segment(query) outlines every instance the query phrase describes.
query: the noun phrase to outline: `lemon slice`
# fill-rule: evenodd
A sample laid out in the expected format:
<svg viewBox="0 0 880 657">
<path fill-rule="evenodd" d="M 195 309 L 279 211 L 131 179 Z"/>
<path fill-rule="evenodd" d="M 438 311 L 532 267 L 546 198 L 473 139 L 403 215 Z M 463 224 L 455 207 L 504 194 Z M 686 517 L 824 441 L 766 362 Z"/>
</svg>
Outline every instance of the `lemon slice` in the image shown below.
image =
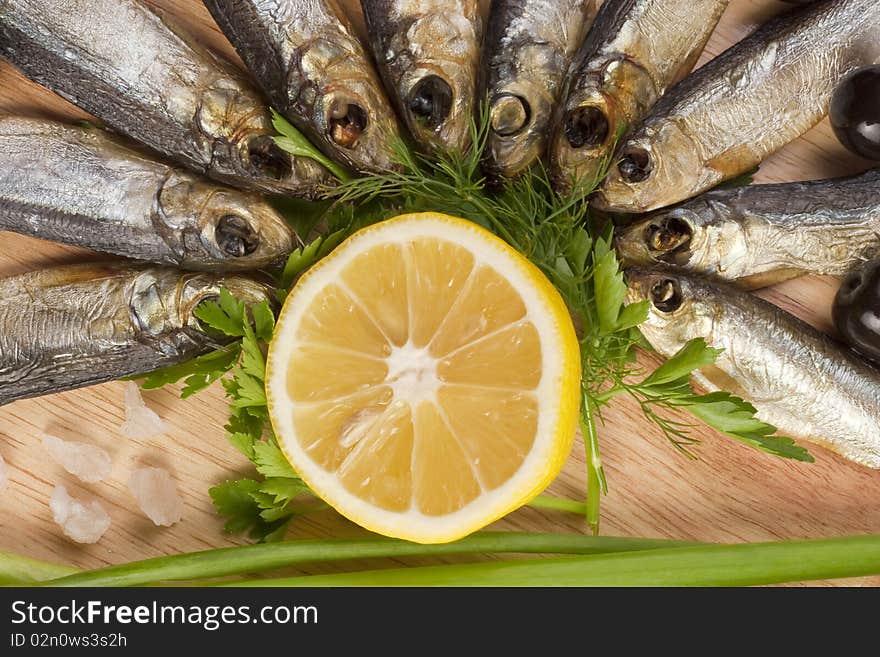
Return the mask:
<svg viewBox="0 0 880 657">
<path fill-rule="evenodd" d="M 424 543 L 452 541 L 475 531 L 524 504 L 544 489 L 558 474 L 571 449 L 578 412 L 580 381 L 579 345 L 567 310 L 557 291 L 536 267 L 497 237 L 470 222 L 438 214 L 415 214 L 398 217 L 358 232 L 302 277 L 285 302 L 268 355 L 267 394 L 270 414 L 280 447 L 308 485 L 343 515 L 373 532 Z"/>
</svg>

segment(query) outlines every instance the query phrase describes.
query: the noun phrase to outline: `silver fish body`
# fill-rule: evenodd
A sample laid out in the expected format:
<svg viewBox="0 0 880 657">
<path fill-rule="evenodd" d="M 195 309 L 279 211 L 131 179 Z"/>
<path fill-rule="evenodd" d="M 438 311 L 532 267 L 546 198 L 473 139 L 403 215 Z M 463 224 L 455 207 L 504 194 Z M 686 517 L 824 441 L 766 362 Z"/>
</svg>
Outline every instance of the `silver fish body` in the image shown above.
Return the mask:
<svg viewBox="0 0 880 657">
<path fill-rule="evenodd" d="M 612 169 L 595 202 L 601 208 L 623 212 L 647 212 L 688 199 L 755 168 L 772 153 L 810 129 L 827 114 L 833 92 L 844 76 L 861 66 L 880 61 L 880 4 L 874 0 L 827 0 L 806 5 L 773 20 L 677 85 L 657 104 L 638 130 L 622 145 L 620 162 Z"/>
<path fill-rule="evenodd" d="M 8 117 L 0 118 L 0 229 L 137 259 L 193 269 L 258 269 L 278 263 L 294 249 L 297 240 L 283 218 L 255 192 L 244 192 L 214 184 L 191 174 L 142 155 L 103 131 L 40 120 Z"/>
<path fill-rule="evenodd" d="M 595 184 L 605 168 L 619 139 L 635 128 L 667 90 L 692 70 L 730 0 L 605 0 L 576 61 L 551 146 L 551 167 L 555 177 L 562 186 L 572 186 L 580 182 Z"/>
<path fill-rule="evenodd" d="M 368 56 L 345 16 L 333 0 L 203 0 L 205 4 L 252 74 L 276 108 L 330 157 L 351 168 L 363 171 L 382 171 L 393 164 L 392 143 L 398 135 L 396 119 Z"/>
<path fill-rule="evenodd" d="M 482 19 L 478 0 L 453 0 L 449 2 L 427 0 L 360 0 L 378 66 L 390 94 L 413 137 L 422 146 L 452 151 L 463 152 L 469 145 L 482 37 Z"/>
<path fill-rule="evenodd" d="M 595 0 L 493 0 L 490 10 L 482 68 L 483 94 L 489 103 L 490 131 L 487 142 L 486 159 L 489 170 L 497 177 L 512 178 L 523 172 L 540 158 L 546 149 L 553 118 L 572 59 L 580 46 L 595 14 Z"/>
<path fill-rule="evenodd" d="M 204 273 L 185 273 L 169 268 L 120 264 L 85 264 L 60 267 L 16 276 L 0 280 L 0 405 L 24 398 L 54 393 L 145 373 L 188 360 L 218 345 L 217 336 L 206 333 L 192 312 L 204 301 L 215 298 L 223 286 L 249 304 L 269 299 L 269 290 L 262 284 L 241 276 L 221 276 Z"/>
<path fill-rule="evenodd" d="M 782 435 L 822 445 L 854 461 L 872 468 L 880 468 L 880 373 L 861 358 L 782 310 L 750 294 L 721 284 L 664 271 L 627 270 L 628 301 L 650 300 L 649 320 L 640 327 L 645 337 L 661 355 L 671 356 L 689 340 L 703 337 L 711 347 L 724 349 L 714 365 L 702 369 L 694 379 L 710 391 L 724 389 L 753 403 L 760 419 L 775 426 Z"/>
<path fill-rule="evenodd" d="M 752 289 L 773 284 L 808 273 L 843 276 L 861 262 L 880 255 L 880 169 L 850 178 L 807 182 L 749 186 L 713 191 L 671 208 L 659 211 L 619 231 L 615 241 L 620 256 L 627 266 L 665 264 L 706 276 L 733 281 L 739 286 Z"/>
<path fill-rule="evenodd" d="M 117 130 L 196 171 L 226 183 L 268 192 L 315 196 L 323 185 L 332 184 L 332 175 L 311 159 L 292 158 L 274 144 L 271 116 L 258 92 L 238 73 L 222 64 L 173 24 L 139 0 L 0 0 L 0 54 L 33 80 L 49 88 Z"/>
</svg>

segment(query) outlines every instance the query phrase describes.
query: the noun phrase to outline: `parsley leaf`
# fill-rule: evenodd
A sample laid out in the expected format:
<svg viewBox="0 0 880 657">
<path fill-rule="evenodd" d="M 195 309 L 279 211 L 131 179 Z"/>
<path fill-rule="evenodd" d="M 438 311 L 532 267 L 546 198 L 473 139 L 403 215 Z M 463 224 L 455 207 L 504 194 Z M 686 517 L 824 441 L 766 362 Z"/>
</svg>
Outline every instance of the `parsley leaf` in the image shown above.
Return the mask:
<svg viewBox="0 0 880 657">
<path fill-rule="evenodd" d="M 309 488 L 301 479 L 293 477 L 278 477 L 267 479 L 260 487 L 261 492 L 271 497 L 275 506 L 283 506 L 300 497 L 312 494 Z"/>
<path fill-rule="evenodd" d="M 288 290 L 302 273 L 332 251 L 350 232 L 346 229 L 340 229 L 330 234 L 317 238 L 310 243 L 294 251 L 289 257 L 279 279 L 279 285 L 282 295 L 286 296 Z"/>
<path fill-rule="evenodd" d="M 756 409 L 749 403 L 726 392 L 716 392 L 682 401 L 680 406 L 710 426 L 735 439 L 765 452 L 778 456 L 804 462 L 815 462 L 808 450 L 798 445 L 790 438 L 776 435 L 777 428 L 761 421 L 755 417 Z"/>
<path fill-rule="evenodd" d="M 674 355 L 663 363 L 638 385 L 641 390 L 677 381 L 688 376 L 694 371 L 704 366 L 714 363 L 723 350 L 710 348 L 702 337 L 688 342 Z"/>
<path fill-rule="evenodd" d="M 266 343 L 270 342 L 273 336 L 275 324 L 275 317 L 273 311 L 266 300 L 252 307 L 251 311 L 253 316 L 255 337 L 259 340 Z"/>
<path fill-rule="evenodd" d="M 234 373 L 234 379 L 238 386 L 237 392 L 230 405 L 234 408 L 265 407 L 267 403 L 264 386 L 262 380 L 253 377 L 244 371 L 240 369 Z"/>
<path fill-rule="evenodd" d="M 268 520 L 263 517 L 265 510 L 258 500 L 264 499 L 260 482 L 250 479 L 243 479 L 235 481 L 228 481 L 209 490 L 210 495 L 219 514 L 228 519 L 224 526 L 225 531 L 232 533 L 242 533 L 247 532 L 250 537 L 261 542 L 281 540 L 292 513 L 276 513 Z"/>
<path fill-rule="evenodd" d="M 342 181 L 350 180 L 351 176 L 344 168 L 331 160 L 307 140 L 305 136 L 276 111 L 272 109 L 273 126 L 280 135 L 273 139 L 279 147 L 295 157 L 305 157 L 316 161 L 325 167 L 337 178 Z"/>
<path fill-rule="evenodd" d="M 141 383 L 142 388 L 149 390 L 176 383 L 185 378 L 185 385 L 181 393 L 181 398 L 187 398 L 206 388 L 230 370 L 238 359 L 240 351 L 239 344 L 233 344 L 226 347 L 206 354 L 184 363 L 155 371 L 147 375 Z"/>
<path fill-rule="evenodd" d="M 219 293 L 218 301 L 204 301 L 196 309 L 193 314 L 208 327 L 230 337 L 240 337 L 244 336 L 243 327 L 246 320 L 245 316 L 246 312 L 245 304 L 234 297 L 227 289 L 223 288 Z"/>
<path fill-rule="evenodd" d="M 246 323 L 244 329 L 245 334 L 241 342 L 241 353 L 242 355 L 240 364 L 242 373 L 249 379 L 256 379 L 262 387 L 265 376 L 265 371 L 266 365 L 260 342 L 257 337 L 255 331 Z M 262 393 L 261 398 L 265 399 L 265 395 Z M 237 378 L 237 380 L 241 387 L 241 381 Z"/>
<path fill-rule="evenodd" d="M 259 442 L 254 445 L 254 454 L 253 461 L 259 473 L 268 478 L 279 477 L 299 480 L 299 476 L 290 464 L 273 439 Z"/>
</svg>

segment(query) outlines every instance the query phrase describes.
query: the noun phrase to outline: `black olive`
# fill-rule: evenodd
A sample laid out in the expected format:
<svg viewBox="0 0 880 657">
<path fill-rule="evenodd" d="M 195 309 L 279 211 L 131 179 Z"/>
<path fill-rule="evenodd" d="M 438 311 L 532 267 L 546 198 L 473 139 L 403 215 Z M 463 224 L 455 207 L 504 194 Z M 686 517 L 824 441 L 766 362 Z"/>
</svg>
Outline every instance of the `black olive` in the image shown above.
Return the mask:
<svg viewBox="0 0 880 657">
<path fill-rule="evenodd" d="M 844 281 L 835 299 L 832 312 L 835 325 L 845 341 L 858 351 L 872 360 L 880 363 L 880 260 L 874 260 L 863 265 L 851 273 Z"/>
<path fill-rule="evenodd" d="M 830 110 L 830 119 L 836 135 L 843 145 L 856 154 L 871 160 L 880 160 L 880 66 L 872 66 L 857 70 L 846 77 L 838 86 L 833 97 Z"/>
</svg>

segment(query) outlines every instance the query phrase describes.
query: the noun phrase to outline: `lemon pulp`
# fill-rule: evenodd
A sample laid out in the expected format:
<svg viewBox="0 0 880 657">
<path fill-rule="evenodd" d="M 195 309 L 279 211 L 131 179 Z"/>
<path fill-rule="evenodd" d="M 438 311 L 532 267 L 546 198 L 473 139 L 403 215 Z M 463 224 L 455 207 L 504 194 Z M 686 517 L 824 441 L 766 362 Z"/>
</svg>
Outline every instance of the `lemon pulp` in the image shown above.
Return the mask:
<svg viewBox="0 0 880 657">
<path fill-rule="evenodd" d="M 299 281 L 282 311 L 269 356 L 267 392 L 278 443 L 311 487 L 340 512 L 376 532 L 426 542 L 452 540 L 477 529 L 530 499 L 554 478 L 571 448 L 579 396 L 578 345 L 562 300 L 547 279 L 523 257 L 489 233 L 464 220 L 425 214 L 404 216 L 367 229 L 352 237 Z"/>
</svg>

